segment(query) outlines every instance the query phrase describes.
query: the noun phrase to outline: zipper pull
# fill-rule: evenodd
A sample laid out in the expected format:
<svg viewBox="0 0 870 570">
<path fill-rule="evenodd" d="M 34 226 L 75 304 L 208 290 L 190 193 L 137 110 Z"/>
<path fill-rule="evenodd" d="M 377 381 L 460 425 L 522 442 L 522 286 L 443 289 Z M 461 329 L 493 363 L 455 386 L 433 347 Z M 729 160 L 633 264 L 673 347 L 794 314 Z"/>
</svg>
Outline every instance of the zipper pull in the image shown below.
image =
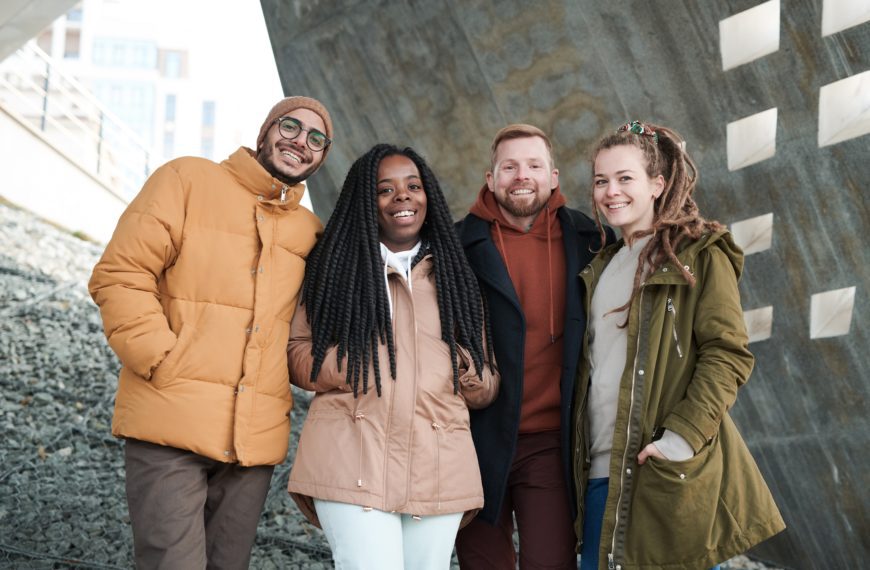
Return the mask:
<svg viewBox="0 0 870 570">
<path fill-rule="evenodd" d="M 286 195 L 288 188 L 286 184 L 282 184 L 281 192 L 280 196 L 280 200 L 283 204 L 284 201 L 285 203 Z"/>
<path fill-rule="evenodd" d="M 615 565 L 612 553 L 608 553 L 608 569 L 611 570 L 615 570 Z"/>
<path fill-rule="evenodd" d="M 680 345 L 676 327 L 676 312 L 675 307 L 673 303 L 672 298 L 667 298 L 667 312 L 671 312 L 673 316 L 672 327 L 673 336 L 677 353 L 679 358 L 683 358 L 683 353 Z"/>
</svg>

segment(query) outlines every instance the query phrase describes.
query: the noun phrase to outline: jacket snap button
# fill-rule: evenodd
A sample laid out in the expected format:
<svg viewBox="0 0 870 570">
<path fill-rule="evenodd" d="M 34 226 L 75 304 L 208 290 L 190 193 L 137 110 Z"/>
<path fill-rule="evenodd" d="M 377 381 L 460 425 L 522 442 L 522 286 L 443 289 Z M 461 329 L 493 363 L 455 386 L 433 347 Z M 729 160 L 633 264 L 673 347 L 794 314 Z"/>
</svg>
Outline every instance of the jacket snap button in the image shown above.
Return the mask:
<svg viewBox="0 0 870 570">
<path fill-rule="evenodd" d="M 263 201 L 264 199 L 265 198 L 261 195 L 258 195 L 257 197 L 258 201 Z"/>
<path fill-rule="evenodd" d="M 627 474 L 630 475 L 631 475 L 631 468 L 627 468 L 626 471 Z"/>
<path fill-rule="evenodd" d="M 264 220 L 264 216 L 260 215 L 258 217 L 258 221 L 263 222 Z"/>
<path fill-rule="evenodd" d="M 662 272 L 668 272 L 668 268 L 667 267 L 663 267 L 665 268 L 662 268 Z"/>
<path fill-rule="evenodd" d="M 226 450 L 222 453 L 226 456 L 230 456 L 231 452 L 227 450 Z"/>
<path fill-rule="evenodd" d="M 645 370 L 641 369 L 638 371 L 638 375 L 642 376 L 644 375 L 644 371 Z"/>
<path fill-rule="evenodd" d="M 679 476 L 681 480 L 684 480 L 686 477 L 686 475 L 682 473 Z"/>
</svg>

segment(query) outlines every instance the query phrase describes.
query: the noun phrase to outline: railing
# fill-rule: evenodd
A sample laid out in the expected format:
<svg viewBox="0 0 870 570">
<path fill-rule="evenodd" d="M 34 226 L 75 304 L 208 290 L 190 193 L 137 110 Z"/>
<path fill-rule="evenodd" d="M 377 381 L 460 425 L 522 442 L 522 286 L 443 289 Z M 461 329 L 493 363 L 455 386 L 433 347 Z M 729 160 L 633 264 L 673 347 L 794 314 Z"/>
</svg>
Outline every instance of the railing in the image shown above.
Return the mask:
<svg viewBox="0 0 870 570">
<path fill-rule="evenodd" d="M 79 81 L 62 71 L 54 60 L 31 41 L 0 63 L 0 107 L 41 133 L 46 141 L 85 170 L 90 172 L 123 198 L 128 201 L 139 189 L 151 170 L 152 152 L 139 136 L 103 105 Z"/>
</svg>

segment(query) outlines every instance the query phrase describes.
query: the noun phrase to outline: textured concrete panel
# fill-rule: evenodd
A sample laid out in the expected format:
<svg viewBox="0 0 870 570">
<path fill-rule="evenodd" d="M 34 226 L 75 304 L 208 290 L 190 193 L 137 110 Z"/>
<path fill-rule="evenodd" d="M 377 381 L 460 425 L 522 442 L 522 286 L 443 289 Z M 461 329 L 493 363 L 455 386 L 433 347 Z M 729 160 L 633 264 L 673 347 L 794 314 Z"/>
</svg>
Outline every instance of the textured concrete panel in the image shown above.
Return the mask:
<svg viewBox="0 0 870 570">
<path fill-rule="evenodd" d="M 0 5 L 0 60 L 4 59 L 50 24 L 58 17 L 74 6 L 78 0 L 4 0 Z"/>
<path fill-rule="evenodd" d="M 443 183 L 456 216 L 465 213 L 484 180 L 492 135 L 507 122 L 530 121 L 552 134 L 563 188 L 571 204 L 589 211 L 589 144 L 630 118 L 668 124 L 683 134 L 701 172 L 697 198 L 704 213 L 729 225 L 773 212 L 777 235 L 770 248 L 748 256 L 741 288 L 745 308 L 771 307 L 776 319 L 769 339 L 751 344 L 758 360 L 752 379 L 741 392 L 734 414 L 780 505 L 790 529 L 756 549 L 754 554 L 794 569 L 860 568 L 870 556 L 870 481 L 868 399 L 868 294 L 870 253 L 860 240 L 870 227 L 870 136 L 865 135 L 818 147 L 820 88 L 870 70 L 870 22 L 822 37 L 822 0 L 781 0 L 779 50 L 723 72 L 718 23 L 762 3 L 750 0 L 698 2 L 692 0 L 595 2 L 591 0 L 525 2 L 469 0 L 261 0 L 286 93 L 308 93 L 325 101 L 334 116 L 337 141 L 326 166 L 310 183 L 317 212 L 326 219 L 351 161 L 378 141 L 411 145 L 429 159 Z M 776 107 L 776 155 L 732 172 L 728 171 L 727 124 Z M 812 294 L 856 286 L 851 327 L 846 335 L 810 340 L 810 302 Z"/>
</svg>

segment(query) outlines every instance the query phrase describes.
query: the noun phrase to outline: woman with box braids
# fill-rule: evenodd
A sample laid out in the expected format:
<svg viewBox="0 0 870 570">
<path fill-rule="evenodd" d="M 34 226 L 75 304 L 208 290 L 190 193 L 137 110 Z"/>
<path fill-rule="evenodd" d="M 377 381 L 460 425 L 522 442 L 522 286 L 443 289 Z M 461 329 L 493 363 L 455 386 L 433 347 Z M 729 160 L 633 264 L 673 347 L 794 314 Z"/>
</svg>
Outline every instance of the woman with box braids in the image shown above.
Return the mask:
<svg viewBox="0 0 870 570">
<path fill-rule="evenodd" d="M 327 347 L 338 344 L 337 359 L 348 357 L 348 380 L 357 394 L 361 379 L 363 394 L 368 390 L 369 362 L 377 363 L 377 345 L 387 343 L 391 377 L 395 380 L 395 355 L 388 302 L 383 276 L 378 233 L 376 195 L 371 192 L 381 160 L 389 156 L 406 156 L 418 168 L 427 200 L 427 215 L 420 232 L 423 248 L 420 258 L 427 252 L 432 253 L 438 296 L 438 305 L 444 340 L 450 348 L 453 365 L 454 390 L 458 390 L 456 342 L 468 349 L 476 366 L 480 368 L 484 359 L 482 334 L 485 330 L 483 305 L 474 275 L 465 260 L 463 251 L 452 229 L 453 221 L 437 180 L 423 159 L 409 148 L 403 150 L 381 143 L 356 161 L 349 172 L 334 212 L 321 239 L 309 257 L 303 294 L 303 299 L 312 329 L 313 352 L 312 381 L 316 381 Z M 381 394 L 381 381 L 378 366 L 374 365 L 376 391 Z"/>
<path fill-rule="evenodd" d="M 323 235 L 309 257 L 301 300 L 291 326 L 288 360 L 292 384 L 315 392 L 302 433 L 288 487 L 293 498 L 312 522 L 324 529 L 338 568 L 447 568 L 460 522 L 471 517 L 483 504 L 482 486 L 469 426 L 469 408 L 486 407 L 497 395 L 499 378 L 492 361 L 485 304 L 475 277 L 454 232 L 449 209 L 436 178 L 424 160 L 413 149 L 378 144 L 353 163 Z"/>
</svg>

